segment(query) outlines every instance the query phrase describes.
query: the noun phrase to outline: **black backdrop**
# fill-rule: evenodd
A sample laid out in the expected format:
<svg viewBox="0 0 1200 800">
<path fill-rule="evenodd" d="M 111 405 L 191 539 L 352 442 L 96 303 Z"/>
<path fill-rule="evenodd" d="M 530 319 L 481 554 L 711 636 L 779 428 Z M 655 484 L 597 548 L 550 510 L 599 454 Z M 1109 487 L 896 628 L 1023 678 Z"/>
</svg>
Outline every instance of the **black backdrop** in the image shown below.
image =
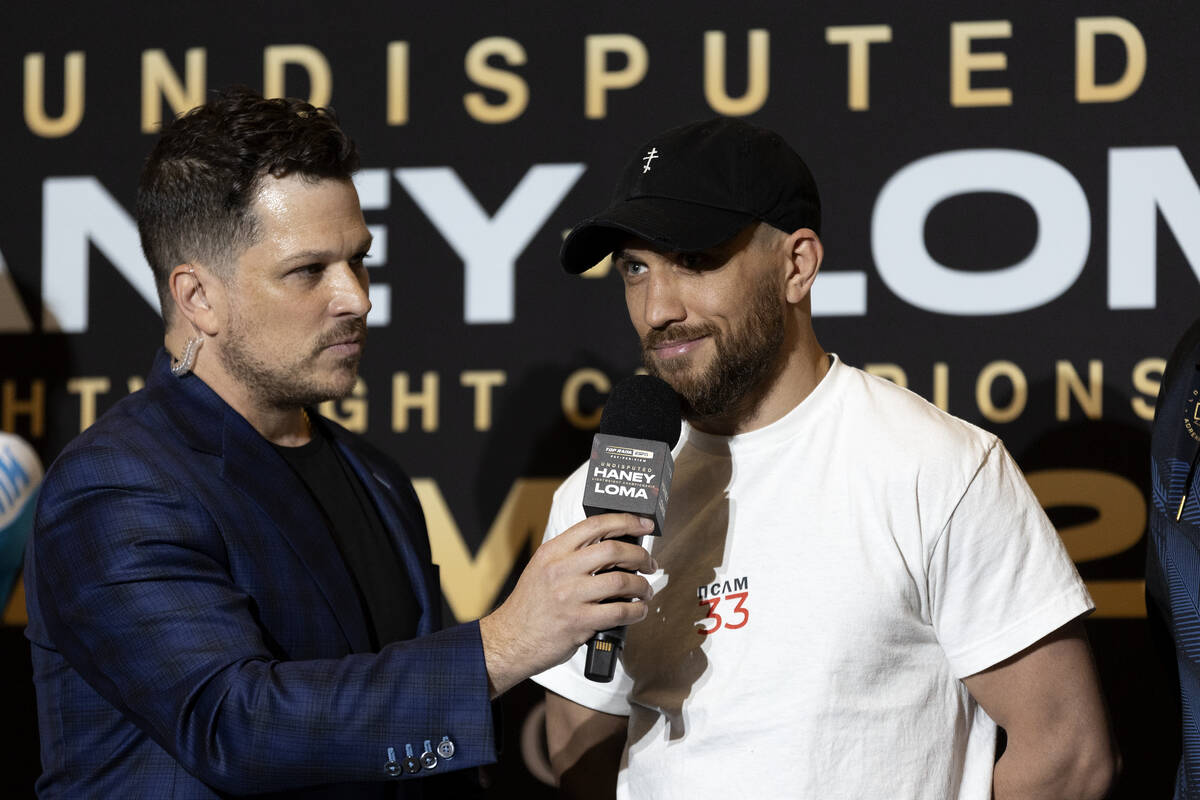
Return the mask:
<svg viewBox="0 0 1200 800">
<path fill-rule="evenodd" d="M 449 607 L 462 620 L 484 614 L 508 589 L 542 527 L 552 488 L 583 458 L 608 387 L 638 366 L 616 276 L 566 277 L 554 260 L 564 230 L 605 201 L 617 169 L 637 144 L 659 129 L 723 111 L 779 130 L 806 157 L 823 190 L 827 263 L 814 291 L 818 336 L 847 362 L 876 370 L 1004 438 L 1056 522 L 1099 604 L 1088 624 L 1126 762 L 1119 797 L 1161 796 L 1169 791 L 1178 744 L 1171 680 L 1152 646 L 1142 598 L 1149 425 L 1164 357 L 1196 314 L 1200 144 L 1193 121 L 1200 66 L 1193 52 L 1200 8 L 1188 3 L 1030 2 L 925 3 L 912 7 L 880 2 L 438 3 L 163 4 L 137 0 L 118 7 L 48 3 L 6 9 L 0 35 L 0 139 L 4 144 L 4 213 L 0 215 L 0 427 L 27 436 L 47 463 L 83 427 L 132 388 L 147 367 L 162 331 L 130 219 L 139 166 L 160 116 L 184 109 L 207 89 L 238 83 L 331 102 L 364 153 L 360 186 L 367 222 L 376 229 L 372 329 L 358 396 L 328 412 L 364 432 L 417 476 Z M 0 788 L 27 795 L 37 770 L 35 722 L 19 589 L 0 626 L 0 670 L 5 708 Z M 524 686 L 505 700 L 506 749 L 491 777 L 500 794 L 540 791 L 522 727 L 538 693 Z"/>
</svg>

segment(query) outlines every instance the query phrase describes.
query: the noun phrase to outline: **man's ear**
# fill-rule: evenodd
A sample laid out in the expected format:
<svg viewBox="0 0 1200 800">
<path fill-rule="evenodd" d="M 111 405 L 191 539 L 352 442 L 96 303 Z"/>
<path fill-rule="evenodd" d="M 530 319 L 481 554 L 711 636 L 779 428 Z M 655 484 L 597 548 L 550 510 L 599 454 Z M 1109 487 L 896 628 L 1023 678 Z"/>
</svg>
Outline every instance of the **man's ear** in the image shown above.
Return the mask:
<svg viewBox="0 0 1200 800">
<path fill-rule="evenodd" d="M 190 322 L 192 326 L 207 335 L 215 335 L 219 330 L 219 322 L 210 292 L 214 290 L 219 294 L 219 282 L 212 273 L 200 266 L 188 263 L 176 265 L 169 277 L 169 285 L 178 313 Z"/>
<path fill-rule="evenodd" d="M 788 235 L 786 242 L 788 258 L 788 271 L 786 285 L 786 296 L 789 303 L 796 304 L 808 296 L 823 259 L 823 246 L 817 234 L 809 228 L 801 228 Z"/>
</svg>

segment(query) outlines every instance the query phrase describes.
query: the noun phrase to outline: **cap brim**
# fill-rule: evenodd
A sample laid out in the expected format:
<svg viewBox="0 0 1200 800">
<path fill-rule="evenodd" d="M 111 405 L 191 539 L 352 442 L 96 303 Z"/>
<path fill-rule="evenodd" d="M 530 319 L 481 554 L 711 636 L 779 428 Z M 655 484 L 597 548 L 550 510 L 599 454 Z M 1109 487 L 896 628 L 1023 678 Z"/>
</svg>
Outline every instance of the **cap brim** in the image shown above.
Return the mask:
<svg viewBox="0 0 1200 800">
<path fill-rule="evenodd" d="M 574 274 L 582 273 L 602 260 L 631 236 L 673 251 L 692 252 L 709 248 L 729 240 L 756 219 L 746 213 L 711 207 L 674 199 L 642 197 L 621 201 L 576 226 L 566 238 L 560 251 L 560 262 L 567 271 Z"/>
</svg>

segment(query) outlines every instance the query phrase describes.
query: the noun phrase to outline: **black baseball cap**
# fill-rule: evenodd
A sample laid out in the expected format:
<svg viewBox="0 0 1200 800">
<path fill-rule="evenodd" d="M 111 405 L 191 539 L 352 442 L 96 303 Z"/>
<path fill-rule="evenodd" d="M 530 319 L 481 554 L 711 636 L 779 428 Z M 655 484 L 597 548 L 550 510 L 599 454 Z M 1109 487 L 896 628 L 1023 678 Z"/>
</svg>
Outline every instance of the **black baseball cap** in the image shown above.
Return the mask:
<svg viewBox="0 0 1200 800">
<path fill-rule="evenodd" d="M 755 221 L 763 221 L 787 233 L 806 227 L 820 233 L 820 200 L 813 176 L 799 155 L 775 132 L 735 119 L 720 117 L 672 128 L 647 141 L 622 171 L 609 208 L 577 224 L 563 242 L 559 258 L 566 271 L 578 274 L 595 265 L 631 235 L 674 251 L 694 252 L 721 244 Z"/>
</svg>

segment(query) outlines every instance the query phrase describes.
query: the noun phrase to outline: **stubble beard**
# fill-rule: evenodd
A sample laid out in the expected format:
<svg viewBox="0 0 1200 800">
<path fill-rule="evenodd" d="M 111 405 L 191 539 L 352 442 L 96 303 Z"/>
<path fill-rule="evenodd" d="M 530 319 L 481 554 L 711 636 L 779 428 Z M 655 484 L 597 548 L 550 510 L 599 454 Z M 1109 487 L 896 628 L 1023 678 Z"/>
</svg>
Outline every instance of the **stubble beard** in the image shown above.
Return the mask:
<svg viewBox="0 0 1200 800">
<path fill-rule="evenodd" d="M 328 400 L 345 398 L 353 390 L 362 353 L 340 359 L 335 368 L 337 376 L 325 381 L 304 377 L 305 373 L 313 369 L 326 347 L 354 336 L 366 338 L 366 323 L 364 318 L 343 321 L 320 337 L 308 354 L 287 364 L 270 364 L 255 355 L 249 345 L 251 338 L 246 332 L 250 327 L 235 319 L 229 327 L 226 340 L 218 352 L 221 361 L 226 371 L 253 394 L 259 402 L 272 408 L 287 409 L 313 406 Z"/>
<path fill-rule="evenodd" d="M 749 301 L 750 305 L 741 323 L 727 334 L 710 323 L 694 325 L 675 325 L 659 330 L 651 330 L 643 339 L 643 360 L 648 372 L 668 382 L 682 396 L 684 417 L 694 421 L 746 413 L 779 365 L 779 357 L 785 338 L 785 312 L 779 300 L 779 288 L 765 277 L 759 281 Z M 657 343 L 695 338 L 706 335 L 712 337 L 716 350 L 715 357 L 698 372 L 689 364 L 689 356 L 659 362 L 653 355 L 653 348 Z"/>
</svg>

